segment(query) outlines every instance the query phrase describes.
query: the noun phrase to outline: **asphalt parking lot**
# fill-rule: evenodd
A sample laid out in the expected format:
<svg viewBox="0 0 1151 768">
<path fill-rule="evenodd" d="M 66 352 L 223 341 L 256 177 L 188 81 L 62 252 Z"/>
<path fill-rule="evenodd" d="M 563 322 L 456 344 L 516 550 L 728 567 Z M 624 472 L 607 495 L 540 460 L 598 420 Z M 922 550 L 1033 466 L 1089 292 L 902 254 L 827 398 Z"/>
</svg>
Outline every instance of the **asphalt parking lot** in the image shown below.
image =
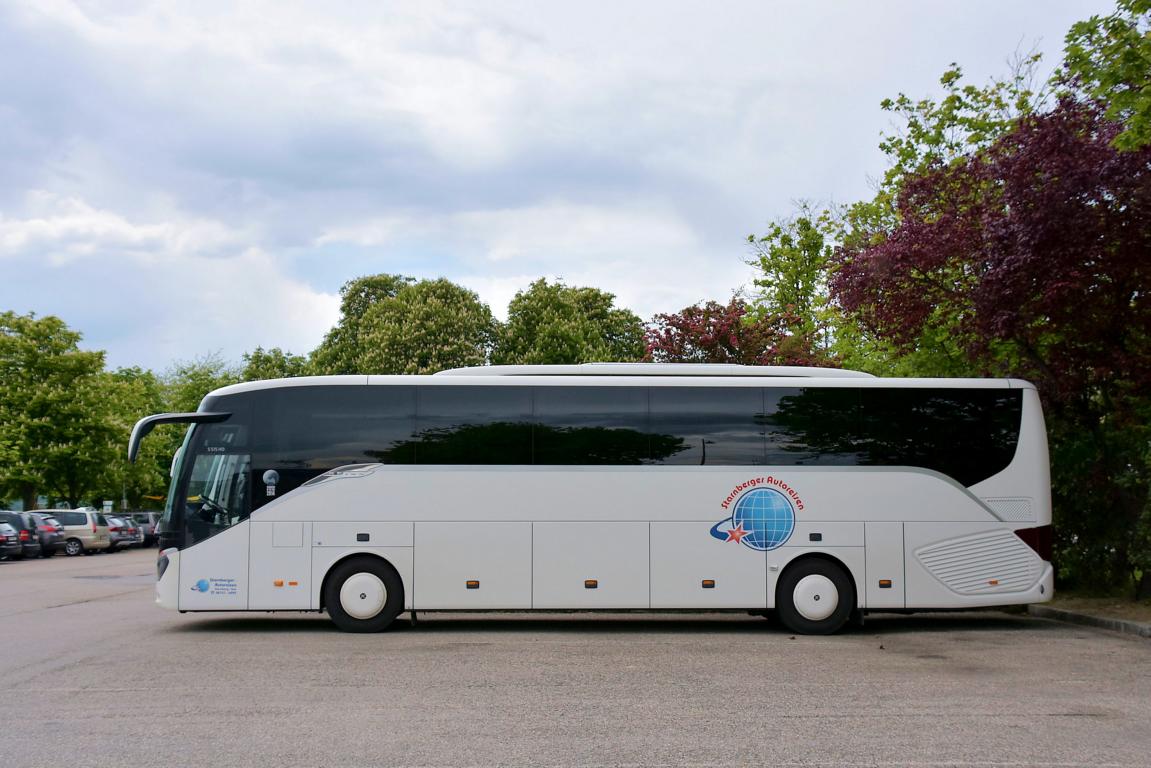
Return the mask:
<svg viewBox="0 0 1151 768">
<path fill-rule="evenodd" d="M 830 638 L 796 637 L 753 616 L 721 614 L 421 615 L 418 625 L 375 636 L 335 632 L 325 617 L 295 614 L 179 615 L 152 606 L 154 549 L 103 555 L 0 564 L 0 681 L 0 764 L 7 766 L 188 766 L 781 765 L 1151 766 L 1151 641 L 1029 617 L 996 613 L 872 617 L 863 628 Z"/>
</svg>

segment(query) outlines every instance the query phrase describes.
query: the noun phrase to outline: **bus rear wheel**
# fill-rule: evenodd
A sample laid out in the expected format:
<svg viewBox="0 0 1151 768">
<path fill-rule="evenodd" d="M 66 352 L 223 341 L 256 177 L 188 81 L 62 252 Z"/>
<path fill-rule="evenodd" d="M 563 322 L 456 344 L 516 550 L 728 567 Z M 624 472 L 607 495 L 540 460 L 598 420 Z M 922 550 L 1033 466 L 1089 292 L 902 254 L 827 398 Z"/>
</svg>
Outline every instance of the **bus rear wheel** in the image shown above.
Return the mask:
<svg viewBox="0 0 1151 768">
<path fill-rule="evenodd" d="M 808 558 L 793 564 L 787 568 L 781 577 L 777 587 L 777 614 L 784 626 L 798 634 L 826 635 L 836 633 L 849 620 L 855 601 L 855 591 L 850 575 L 839 565 L 824 559 Z"/>
<path fill-rule="evenodd" d="M 355 557 L 339 563 L 328 576 L 324 589 L 324 604 L 333 623 L 342 631 L 362 633 L 382 631 L 388 627 L 403 609 L 403 585 L 397 573 L 386 562 L 374 557 Z"/>
</svg>

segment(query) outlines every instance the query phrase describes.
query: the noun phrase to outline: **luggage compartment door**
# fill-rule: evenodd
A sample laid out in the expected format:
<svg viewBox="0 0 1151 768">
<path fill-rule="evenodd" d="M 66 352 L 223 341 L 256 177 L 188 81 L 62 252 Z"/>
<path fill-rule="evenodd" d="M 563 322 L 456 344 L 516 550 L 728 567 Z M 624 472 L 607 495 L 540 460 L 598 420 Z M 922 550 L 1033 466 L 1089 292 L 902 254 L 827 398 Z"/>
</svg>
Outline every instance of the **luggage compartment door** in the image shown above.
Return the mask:
<svg viewBox="0 0 1151 768">
<path fill-rule="evenodd" d="M 533 524 L 533 607 L 567 609 L 634 609 L 650 607 L 649 582 L 649 524 L 645 522 L 538 522 Z"/>
<path fill-rule="evenodd" d="M 531 522 L 470 522 L 464 523 L 431 522 L 414 524 L 414 586 L 413 606 L 418 609 L 531 609 L 532 570 L 531 565 L 532 551 L 531 546 L 532 526 Z"/>
</svg>

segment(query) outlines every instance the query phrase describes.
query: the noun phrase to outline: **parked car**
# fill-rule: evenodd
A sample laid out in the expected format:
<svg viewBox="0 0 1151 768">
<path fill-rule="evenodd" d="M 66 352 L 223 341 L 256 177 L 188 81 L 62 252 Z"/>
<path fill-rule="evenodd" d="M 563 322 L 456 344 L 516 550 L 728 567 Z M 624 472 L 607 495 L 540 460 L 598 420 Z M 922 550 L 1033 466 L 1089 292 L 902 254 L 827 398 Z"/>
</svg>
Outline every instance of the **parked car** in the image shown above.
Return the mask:
<svg viewBox="0 0 1151 768">
<path fill-rule="evenodd" d="M 65 538 L 62 524 L 57 519 L 46 513 L 40 512 L 32 512 L 32 516 L 37 524 L 37 530 L 41 545 L 41 557 L 51 557 L 58 551 L 62 551 L 65 546 Z"/>
<path fill-rule="evenodd" d="M 0 522 L 0 560 L 19 559 L 23 557 L 21 544 L 16 529 L 8 523 Z"/>
<path fill-rule="evenodd" d="M 121 517 L 114 515 L 105 515 L 110 538 L 110 545 L 107 551 L 112 552 L 129 546 L 135 542 L 135 535 L 130 533 L 127 522 Z"/>
<path fill-rule="evenodd" d="M 124 521 L 122 532 L 125 538 L 124 546 L 136 546 L 142 544 L 142 534 L 138 525 L 130 515 L 123 515 L 119 517 Z"/>
<path fill-rule="evenodd" d="M 143 546 L 151 546 L 155 544 L 157 540 L 157 534 L 156 527 L 161 516 L 160 512 L 139 512 L 131 514 L 133 518 L 140 527 L 143 537 Z"/>
<path fill-rule="evenodd" d="M 16 530 L 22 549 L 21 557 L 39 557 L 42 550 L 37 531 L 37 524 L 30 512 L 0 511 L 0 522 L 8 523 Z"/>
<path fill-rule="evenodd" d="M 91 508 L 82 508 L 74 510 L 40 510 L 52 515 L 62 524 L 64 531 L 65 543 L 64 552 L 70 556 L 107 550 L 111 543 L 105 516 Z"/>
</svg>

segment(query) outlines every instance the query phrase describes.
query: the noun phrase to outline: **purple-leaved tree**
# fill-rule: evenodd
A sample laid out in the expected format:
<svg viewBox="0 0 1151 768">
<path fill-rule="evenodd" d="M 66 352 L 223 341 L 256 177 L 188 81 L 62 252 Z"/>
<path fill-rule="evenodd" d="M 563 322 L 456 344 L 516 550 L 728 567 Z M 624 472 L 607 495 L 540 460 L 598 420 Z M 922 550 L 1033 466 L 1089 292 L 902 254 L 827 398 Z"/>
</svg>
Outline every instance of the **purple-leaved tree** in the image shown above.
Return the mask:
<svg viewBox="0 0 1151 768">
<path fill-rule="evenodd" d="M 1141 572 L 1140 594 L 1151 594 L 1151 537 L 1148 508 L 1148 479 L 1151 474 L 1151 223 L 1151 147 L 1120 153 L 1112 145 L 1121 126 L 1106 119 L 1102 106 L 1067 99 L 1046 113 L 1027 116 L 990 146 L 967 157 L 908 178 L 898 198 L 898 225 L 881 244 L 839 249 L 830 288 L 838 302 L 878 337 L 906 347 L 914 343 L 929 323 L 942 323 L 986 374 L 1023 376 L 1036 382 L 1044 398 L 1054 450 L 1057 534 L 1063 557 L 1112 585 Z"/>
</svg>

